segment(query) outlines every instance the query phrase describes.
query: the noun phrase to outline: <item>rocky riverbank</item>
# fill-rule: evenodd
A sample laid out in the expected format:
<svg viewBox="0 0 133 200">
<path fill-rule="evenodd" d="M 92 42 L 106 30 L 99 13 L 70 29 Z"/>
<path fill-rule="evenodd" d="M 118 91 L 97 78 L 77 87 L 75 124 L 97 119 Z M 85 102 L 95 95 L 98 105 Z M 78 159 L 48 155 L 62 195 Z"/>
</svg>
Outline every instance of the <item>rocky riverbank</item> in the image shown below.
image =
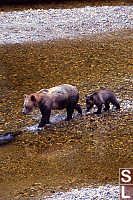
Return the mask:
<svg viewBox="0 0 133 200">
<path fill-rule="evenodd" d="M 57 193 L 50 197 L 45 197 L 41 199 L 44 200 L 42 199 L 52 200 L 83 200 L 102 200 L 115 200 L 119 199 L 119 186 L 115 185 L 116 186 L 112 186 L 108 184 L 107 185 L 98 187 L 99 188 L 82 188 L 78 190 L 79 189 L 74 189 L 65 193 Z"/>
<path fill-rule="evenodd" d="M 62 39 L 68 39 L 81 38 L 85 36 L 90 36 L 96 34 L 102 34 L 109 31 L 117 31 L 123 29 L 132 29 L 133 27 L 132 18 L 133 6 L 111 6 L 91 7 L 87 6 L 83 8 L 63 9 L 48 9 L 50 10 L 39 9 L 35 10 L 31 9 L 22 11 L 2 12 L 0 14 L 0 44 L 17 43 L 32 42 L 36 42 L 49 40 Z"/>
</svg>

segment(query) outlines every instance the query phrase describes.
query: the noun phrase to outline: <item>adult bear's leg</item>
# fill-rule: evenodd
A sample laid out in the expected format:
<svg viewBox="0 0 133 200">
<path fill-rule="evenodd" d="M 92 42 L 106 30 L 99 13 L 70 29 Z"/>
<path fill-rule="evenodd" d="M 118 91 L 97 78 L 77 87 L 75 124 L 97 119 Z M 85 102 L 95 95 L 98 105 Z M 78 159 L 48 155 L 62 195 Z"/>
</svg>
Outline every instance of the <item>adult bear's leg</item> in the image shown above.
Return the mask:
<svg viewBox="0 0 133 200">
<path fill-rule="evenodd" d="M 75 108 L 78 112 L 78 113 L 82 115 L 82 110 L 80 105 L 78 104 L 76 104 Z"/>
<path fill-rule="evenodd" d="M 46 125 L 44 124 L 49 124 L 49 120 L 51 112 L 51 109 L 50 109 L 45 106 L 44 106 L 40 108 L 42 114 L 42 118 L 40 122 L 38 127 L 43 127 Z"/>
<path fill-rule="evenodd" d="M 68 120 L 72 119 L 72 115 L 74 111 L 75 106 L 73 105 L 71 105 L 69 104 L 66 109 L 67 109 L 67 120 L 70 121 Z"/>
</svg>

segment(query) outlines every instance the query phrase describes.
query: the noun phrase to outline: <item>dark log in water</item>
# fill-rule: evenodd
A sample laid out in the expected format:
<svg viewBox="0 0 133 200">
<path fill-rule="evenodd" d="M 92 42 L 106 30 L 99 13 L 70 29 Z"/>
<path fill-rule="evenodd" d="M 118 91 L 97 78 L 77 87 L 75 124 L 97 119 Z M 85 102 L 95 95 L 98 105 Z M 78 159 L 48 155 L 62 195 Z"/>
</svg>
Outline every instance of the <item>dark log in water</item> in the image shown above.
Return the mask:
<svg viewBox="0 0 133 200">
<path fill-rule="evenodd" d="M 0 133 L 0 145 L 2 145 L 8 143 L 17 135 L 18 135 L 22 133 L 22 131 L 17 131 L 15 132 L 10 132 L 4 133 Z"/>
</svg>

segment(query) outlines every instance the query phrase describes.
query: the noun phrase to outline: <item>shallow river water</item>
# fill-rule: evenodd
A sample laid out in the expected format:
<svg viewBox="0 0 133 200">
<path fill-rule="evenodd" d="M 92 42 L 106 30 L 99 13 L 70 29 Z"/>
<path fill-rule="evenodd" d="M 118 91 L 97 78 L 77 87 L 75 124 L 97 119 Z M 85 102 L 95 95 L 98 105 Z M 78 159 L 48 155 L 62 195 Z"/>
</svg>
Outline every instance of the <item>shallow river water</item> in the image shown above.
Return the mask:
<svg viewBox="0 0 133 200">
<path fill-rule="evenodd" d="M 131 133 L 132 111 L 132 102 L 133 98 L 132 93 L 132 86 L 133 82 L 132 75 L 132 69 L 133 65 L 132 58 L 132 48 L 133 44 L 132 35 L 132 30 L 125 30 L 116 32 L 109 32 L 105 34 L 86 37 L 81 39 L 65 40 L 47 41 L 39 43 L 28 43 L 1 45 L 0 56 L 0 86 L 1 92 L 0 103 L 1 111 L 0 130 L 1 138 L 5 133 L 8 137 L 13 136 L 9 143 L 0 146 L 1 174 L 0 179 L 1 199 L 35 199 L 42 194 L 51 194 L 57 191 L 64 191 L 72 188 L 86 186 L 96 186 L 108 184 L 117 185 L 119 181 L 119 168 L 129 168 L 133 166 L 132 153 L 132 137 Z M 39 110 L 35 110 L 30 114 L 26 116 L 22 116 L 23 102 L 23 95 L 38 91 L 43 88 L 49 88 L 63 83 L 72 84 L 78 88 L 80 96 L 79 102 L 83 110 L 83 116 L 78 116 L 76 110 L 73 115 L 73 119 L 69 122 L 63 121 L 66 116 L 66 111 L 52 111 L 50 120 L 51 124 L 46 126 L 43 130 L 37 132 L 36 127 L 40 120 L 41 116 Z M 85 112 L 85 95 L 101 89 L 109 89 L 114 91 L 121 106 L 121 111 L 116 111 L 112 105 L 109 112 L 104 112 L 100 115 L 93 115 L 95 107 L 86 115 Z"/>
</svg>

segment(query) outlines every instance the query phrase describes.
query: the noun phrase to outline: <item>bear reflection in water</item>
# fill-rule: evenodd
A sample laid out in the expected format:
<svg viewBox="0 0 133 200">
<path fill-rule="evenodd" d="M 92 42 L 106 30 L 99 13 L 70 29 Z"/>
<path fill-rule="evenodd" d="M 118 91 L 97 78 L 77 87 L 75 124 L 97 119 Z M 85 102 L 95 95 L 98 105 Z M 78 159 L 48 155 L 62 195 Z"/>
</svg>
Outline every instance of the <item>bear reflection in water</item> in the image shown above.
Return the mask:
<svg viewBox="0 0 133 200">
<path fill-rule="evenodd" d="M 42 118 L 40 122 L 38 127 L 44 127 L 46 123 L 47 124 L 49 123 L 50 113 L 51 115 L 51 110 L 61 110 L 65 108 L 66 108 L 67 112 L 67 120 L 73 119 L 71 118 L 75 108 L 78 112 L 78 113 L 82 115 L 82 111 L 80 106 L 78 103 L 79 98 L 79 94 L 78 90 L 74 86 L 66 84 L 63 84 L 49 89 L 43 89 L 36 93 L 33 93 L 29 95 L 24 94 L 24 108 L 22 112 L 23 114 L 27 114 L 32 111 L 34 107 L 39 107 L 42 115 Z"/>
<path fill-rule="evenodd" d="M 110 106 L 109 105 L 110 102 L 114 105 L 116 106 L 116 110 L 120 109 L 120 105 L 117 100 L 115 95 L 114 92 L 113 92 L 109 90 L 102 90 L 98 92 L 94 92 L 93 94 L 89 95 L 86 94 L 85 96 L 86 98 L 86 105 L 87 111 L 86 109 L 87 113 L 93 106 L 94 105 L 96 105 L 98 108 L 97 112 L 94 113 L 97 114 L 101 113 L 102 105 L 103 103 L 105 106 L 104 111 L 105 111 L 109 110 Z"/>
</svg>

